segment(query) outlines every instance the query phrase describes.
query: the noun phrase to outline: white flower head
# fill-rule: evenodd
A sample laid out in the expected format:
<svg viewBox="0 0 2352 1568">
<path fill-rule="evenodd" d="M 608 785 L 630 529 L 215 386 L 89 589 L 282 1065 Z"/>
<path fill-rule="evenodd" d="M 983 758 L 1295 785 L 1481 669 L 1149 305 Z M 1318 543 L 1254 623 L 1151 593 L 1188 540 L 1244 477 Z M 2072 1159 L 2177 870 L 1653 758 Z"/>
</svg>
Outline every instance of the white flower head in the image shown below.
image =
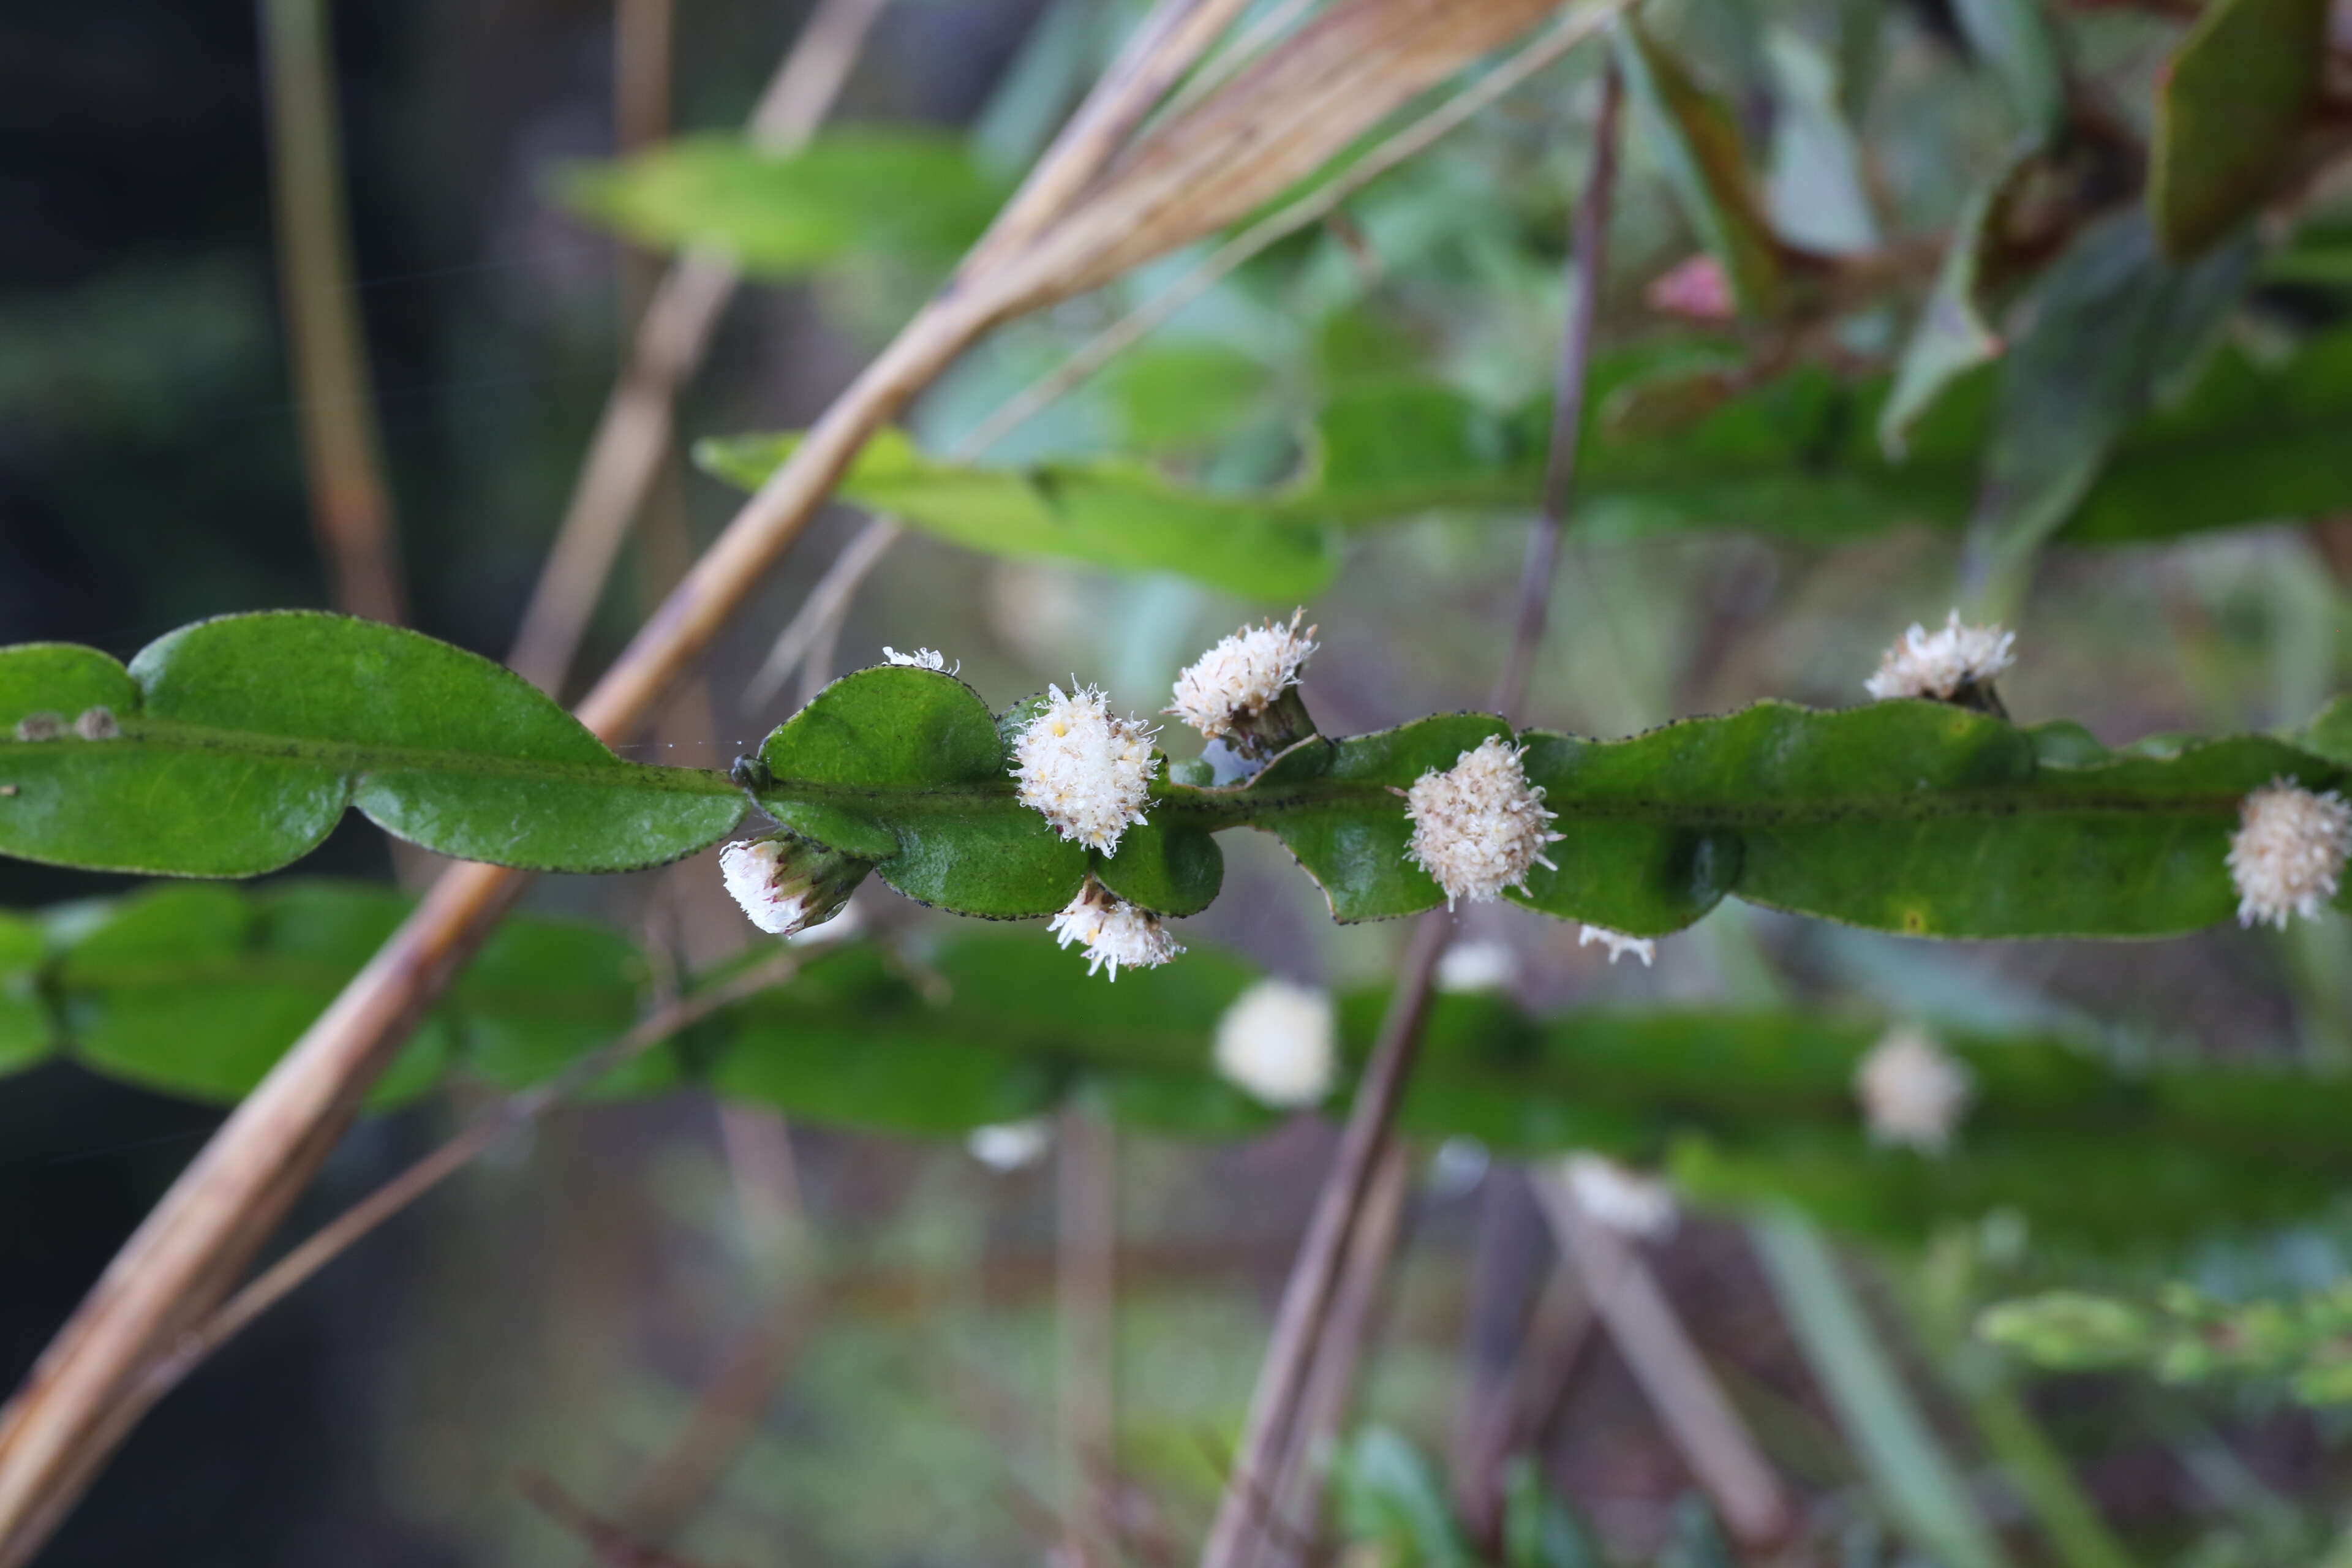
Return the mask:
<svg viewBox="0 0 2352 1568">
<path fill-rule="evenodd" d="M 1173 706 L 1164 710 L 1212 740 L 1225 735 L 1238 721 L 1260 714 L 1297 681 L 1304 665 L 1318 646 L 1312 639 L 1316 627 L 1299 628 L 1303 606 L 1286 626 L 1271 619 L 1258 626 L 1245 626 L 1219 642 L 1177 677 L 1173 689 Z"/>
<path fill-rule="evenodd" d="M 771 934 L 790 937 L 831 920 L 844 908 L 870 867 L 870 863 L 835 853 L 812 841 L 786 833 L 727 844 L 720 852 L 720 868 L 726 889 L 757 928 Z"/>
<path fill-rule="evenodd" d="M 948 669 L 944 655 L 937 649 L 919 648 L 911 652 L 902 652 L 884 644 L 883 650 L 887 661 L 889 665 L 909 667 L 945 673 L 955 673 Z M 960 670 L 961 663 L 959 659 L 956 668 Z"/>
<path fill-rule="evenodd" d="M 1660 1241 L 1672 1235 L 1679 1222 L 1679 1206 L 1673 1187 L 1664 1179 L 1633 1170 L 1605 1156 L 1586 1151 L 1570 1154 L 1564 1163 L 1565 1177 L 1570 1193 L 1584 1210 L 1601 1224 L 1625 1236 Z"/>
<path fill-rule="evenodd" d="M 2284 930 L 2292 912 L 2311 920 L 2336 895 L 2347 854 L 2352 854 L 2352 808 L 2336 792 L 2314 793 L 2281 778 L 2249 794 L 2241 805 L 2241 826 L 2231 837 L 2226 862 L 2240 897 L 2239 920 L 2242 926 L 2265 921 Z"/>
<path fill-rule="evenodd" d="M 1521 966 L 1516 951 L 1503 942 L 1485 941 L 1454 943 L 1440 957 L 1434 978 L 1435 988 L 1444 994 L 1465 994 L 1508 991 L 1517 983 Z"/>
<path fill-rule="evenodd" d="M 1143 809 L 1159 762 L 1150 746 L 1156 731 L 1132 717 L 1114 717 L 1100 689 L 1075 685 L 1069 695 L 1050 685 L 1047 703 L 1024 729 L 1013 746 L 1021 802 L 1043 814 L 1063 837 L 1108 853 L 1114 851 L 1126 827 L 1145 823 Z"/>
<path fill-rule="evenodd" d="M 1113 983 L 1120 967 L 1149 968 L 1163 964 L 1184 951 L 1165 930 L 1160 917 L 1115 896 L 1089 873 L 1076 899 L 1053 918 L 1049 928 L 1062 948 L 1075 942 L 1083 942 L 1090 976 L 1107 964 Z"/>
<path fill-rule="evenodd" d="M 1329 1092 L 1337 1073 L 1336 1014 L 1331 996 L 1322 990 L 1274 977 L 1255 983 L 1237 996 L 1218 1022 L 1213 1056 L 1222 1076 L 1265 1104 L 1285 1109 L 1301 1109 L 1319 1103 Z"/>
<path fill-rule="evenodd" d="M 1638 956 L 1645 968 L 1654 966 L 1656 944 L 1655 939 L 1633 937 L 1607 928 L 1587 923 L 1582 925 L 1579 940 L 1580 948 L 1598 942 L 1606 945 L 1609 962 L 1612 967 L 1620 957 L 1629 953 Z"/>
<path fill-rule="evenodd" d="M 1535 864 L 1557 869 L 1540 851 L 1561 836 L 1546 831 L 1555 815 L 1542 807 L 1543 790 L 1529 784 L 1521 762 L 1525 749 L 1491 736 L 1476 747 L 1461 752 L 1453 769 L 1426 771 L 1405 794 L 1413 832 L 1405 853 L 1440 884 L 1451 909 L 1457 900 L 1492 901 L 1507 888 L 1520 887 Z"/>
<path fill-rule="evenodd" d="M 2012 666 L 2014 634 L 1997 626 L 1973 626 L 1962 624 L 1958 609 L 1952 609 L 1943 628 L 1932 634 L 1916 623 L 1883 655 L 1879 668 L 1864 684 L 1873 699 L 1916 698 L 1950 699 L 1966 687 L 1987 681 Z"/>
<path fill-rule="evenodd" d="M 1891 1029 L 1858 1063 L 1853 1082 L 1874 1142 L 1909 1147 L 1930 1154 L 1943 1152 L 1974 1096 L 1973 1078 L 1968 1068 L 1920 1029 L 1906 1026 Z"/>
<path fill-rule="evenodd" d="M 1051 1143 L 1051 1123 L 1041 1116 L 1015 1122 L 986 1125 L 972 1130 L 967 1136 L 966 1148 L 971 1157 L 996 1172 L 1011 1172 L 1034 1163 L 1042 1157 Z"/>
</svg>

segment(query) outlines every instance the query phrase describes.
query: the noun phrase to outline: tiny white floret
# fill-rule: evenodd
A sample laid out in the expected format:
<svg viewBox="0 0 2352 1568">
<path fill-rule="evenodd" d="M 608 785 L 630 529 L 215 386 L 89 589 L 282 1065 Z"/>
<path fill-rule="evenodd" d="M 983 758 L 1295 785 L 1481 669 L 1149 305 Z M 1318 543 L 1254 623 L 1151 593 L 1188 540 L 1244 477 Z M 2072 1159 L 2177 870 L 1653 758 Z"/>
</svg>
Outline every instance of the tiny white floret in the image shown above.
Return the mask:
<svg viewBox="0 0 2352 1568">
<path fill-rule="evenodd" d="M 1286 690 L 1297 683 L 1302 668 L 1317 647 L 1312 626 L 1300 632 L 1303 606 L 1287 625 L 1270 620 L 1258 626 L 1245 626 L 1219 642 L 1177 677 L 1173 689 L 1173 705 L 1165 710 L 1212 740 L 1226 734 L 1237 721 L 1260 714 Z"/>
<path fill-rule="evenodd" d="M 2226 861 L 2240 898 L 2238 915 L 2241 925 L 2266 922 L 2284 930 L 2291 913 L 2312 919 L 2336 895 L 2347 854 L 2352 852 L 2352 806 L 2335 792 L 2314 793 L 2281 778 L 2250 793 L 2241 805 L 2241 826 L 2232 836 Z"/>
<path fill-rule="evenodd" d="M 1336 1019 L 1333 1001 L 1326 991 L 1276 978 L 1257 982 L 1240 994 L 1223 1015 L 1216 1028 L 1213 1055 L 1215 1066 L 1223 1077 L 1265 1104 L 1286 1109 L 1305 1108 L 1319 1103 L 1329 1092 L 1337 1071 Z"/>
<path fill-rule="evenodd" d="M 1006 1173 L 1034 1164 L 1043 1156 L 1051 1142 L 1051 1123 L 1043 1117 L 1008 1123 L 986 1125 L 972 1130 L 967 1136 L 966 1148 L 971 1157 L 992 1169 Z"/>
<path fill-rule="evenodd" d="M 1917 698 L 1949 700 L 1963 688 L 1988 680 L 2013 666 L 2014 634 L 1997 626 L 1977 626 L 1963 625 L 1957 609 L 1951 610 L 1944 628 L 1931 634 L 1916 623 L 1884 654 L 1879 668 L 1864 684 L 1873 699 Z"/>
<path fill-rule="evenodd" d="M 1165 930 L 1160 916 L 1118 898 L 1089 875 L 1076 898 L 1052 919 L 1049 929 L 1065 949 L 1074 942 L 1083 942 L 1090 976 L 1108 964 L 1112 983 L 1121 966 L 1146 968 L 1161 965 L 1184 951 Z"/>
<path fill-rule="evenodd" d="M 1521 762 L 1525 748 L 1512 746 L 1501 737 L 1489 737 L 1477 747 L 1461 752 L 1453 769 L 1426 771 L 1405 794 L 1413 832 L 1405 854 L 1438 882 L 1451 909 L 1458 900 L 1492 901 L 1507 888 L 1521 887 L 1536 864 L 1557 869 L 1542 854 L 1543 846 L 1561 837 L 1546 830 L 1555 815 L 1542 807 L 1543 789 L 1530 784 Z"/>
<path fill-rule="evenodd" d="M 1466 994 L 1508 991 L 1517 983 L 1521 966 L 1516 951 L 1500 942 L 1483 941 L 1454 943 L 1447 948 L 1439 960 L 1434 983 L 1440 993 Z"/>
<path fill-rule="evenodd" d="M 1931 1155 L 1944 1152 L 1974 1095 L 1973 1078 L 1968 1068 L 1923 1031 L 1906 1025 L 1890 1030 L 1858 1063 L 1853 1082 L 1874 1142 L 1908 1147 Z"/>
<path fill-rule="evenodd" d="M 1021 802 L 1044 815 L 1062 836 L 1107 853 L 1114 851 L 1126 827 L 1144 824 L 1143 807 L 1160 762 L 1150 746 L 1156 731 L 1132 717 L 1113 716 L 1104 691 L 1075 685 L 1066 696 L 1057 686 L 1048 686 L 1048 702 L 1023 730 L 1013 746 Z"/>
<path fill-rule="evenodd" d="M 911 652 L 902 652 L 884 644 L 883 651 L 888 664 L 949 673 L 944 655 L 937 649 L 919 648 Z"/>
<path fill-rule="evenodd" d="M 820 847 L 788 838 L 768 837 L 729 843 L 720 851 L 719 863 L 725 887 L 753 924 L 767 933 L 790 937 L 831 920 L 840 911 L 862 873 L 844 879 L 838 871 L 843 859 Z"/>
<path fill-rule="evenodd" d="M 1679 1206 L 1672 1185 L 1662 1178 L 1633 1170 L 1605 1156 L 1586 1151 L 1568 1155 L 1564 1167 L 1568 1187 L 1581 1207 L 1597 1222 L 1625 1236 L 1658 1241 L 1671 1236 L 1679 1223 Z"/>
<path fill-rule="evenodd" d="M 1645 968 L 1654 966 L 1655 953 L 1656 939 L 1633 937 L 1607 928 L 1587 923 L 1580 928 L 1579 948 L 1599 942 L 1604 944 L 1608 951 L 1608 961 L 1612 966 L 1621 956 L 1629 953 L 1638 956 Z"/>
</svg>

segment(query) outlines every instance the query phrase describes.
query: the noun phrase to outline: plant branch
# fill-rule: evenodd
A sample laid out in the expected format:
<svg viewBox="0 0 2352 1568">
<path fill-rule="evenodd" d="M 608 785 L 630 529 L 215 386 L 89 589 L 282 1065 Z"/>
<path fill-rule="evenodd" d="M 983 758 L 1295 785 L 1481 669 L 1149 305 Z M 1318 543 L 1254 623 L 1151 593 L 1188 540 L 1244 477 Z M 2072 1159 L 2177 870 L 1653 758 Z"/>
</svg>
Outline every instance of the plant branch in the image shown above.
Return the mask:
<svg viewBox="0 0 2352 1568">
<path fill-rule="evenodd" d="M 394 511 L 383 475 L 362 330 L 358 318 L 350 255 L 326 0 L 264 0 L 261 7 L 271 124 L 278 244 L 296 400 L 314 524 L 329 571 L 333 604 L 349 613 L 394 625 L 404 620 L 404 598 Z"/>
<path fill-rule="evenodd" d="M 732 262 L 714 254 L 692 250 L 672 265 L 655 288 L 636 325 L 629 360 L 608 398 L 544 568 L 523 617 L 509 664 L 551 693 L 559 691 L 629 528 L 674 442 L 676 395 L 706 355 L 712 333 L 741 280 Z M 762 95 L 746 128 L 751 139 L 774 152 L 794 151 L 810 141 L 845 85 L 868 32 L 888 0 L 822 0 Z"/>
</svg>

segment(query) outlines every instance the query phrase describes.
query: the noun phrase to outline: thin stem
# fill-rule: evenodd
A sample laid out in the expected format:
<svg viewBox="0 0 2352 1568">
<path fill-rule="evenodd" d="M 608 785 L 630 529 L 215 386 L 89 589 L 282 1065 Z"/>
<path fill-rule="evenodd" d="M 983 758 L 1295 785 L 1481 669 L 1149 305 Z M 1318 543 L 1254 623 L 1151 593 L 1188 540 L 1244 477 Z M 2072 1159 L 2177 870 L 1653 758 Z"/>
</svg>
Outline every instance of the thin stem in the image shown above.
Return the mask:
<svg viewBox="0 0 2352 1568">
<path fill-rule="evenodd" d="M 1265 1531 L 1271 1494 L 1298 1418 L 1343 1258 L 1365 1206 L 1418 1046 L 1437 961 L 1449 939 L 1454 921 L 1445 911 L 1433 910 L 1418 919 L 1401 966 L 1400 975 L 1284 1295 L 1228 1481 L 1201 1560 L 1202 1568 L 1241 1568 L 1251 1560 Z"/>
<path fill-rule="evenodd" d="M 1536 655 L 1546 631 L 1549 601 L 1577 475 L 1591 356 L 1605 268 L 1607 231 L 1613 203 L 1623 90 L 1614 62 L 1604 68 L 1592 163 L 1573 218 L 1570 302 L 1555 382 L 1555 408 L 1538 523 L 1530 534 L 1520 580 L 1520 597 L 1510 655 L 1495 689 L 1496 710 L 1515 717 L 1525 704 Z"/>
<path fill-rule="evenodd" d="M 349 613 L 392 624 L 404 620 L 404 602 L 393 508 L 383 475 L 365 347 L 353 292 L 326 0 L 263 0 L 261 10 L 267 60 L 281 286 L 291 345 L 291 367 L 314 524 L 329 570 L 334 605 Z"/>
<path fill-rule="evenodd" d="M 732 263 L 713 254 L 688 251 L 662 276 L 637 323 L 631 356 L 606 403 L 545 566 L 521 622 L 509 664 L 550 692 L 561 688 L 625 536 L 674 441 L 677 393 L 703 361 L 716 326 L 741 280 Z M 746 130 L 761 145 L 786 153 L 806 144 L 839 95 L 867 34 L 888 0 L 822 0 L 764 92 Z"/>
<path fill-rule="evenodd" d="M 798 966 L 797 955 L 787 950 L 716 985 L 664 1005 L 613 1041 L 578 1058 L 544 1083 L 499 1100 L 457 1134 L 320 1228 L 186 1334 L 150 1373 L 148 1397 L 160 1396 L 219 1346 L 361 1240 L 520 1127 L 575 1093 L 710 1015 L 788 978 Z"/>
<path fill-rule="evenodd" d="M 1111 1563 L 1118 1560 L 1115 1320 L 1118 1193 L 1116 1137 L 1104 1116 L 1084 1105 L 1071 1105 L 1060 1114 L 1056 1141 L 1056 1279 L 1060 1464 L 1064 1531 L 1071 1563 Z"/>
<path fill-rule="evenodd" d="M 903 525 L 891 517 L 877 517 L 869 521 L 843 550 L 808 595 L 772 646 L 769 656 L 746 689 L 746 703 L 754 708 L 772 700 L 790 679 L 793 672 L 823 639 L 828 627 L 837 626 L 862 583 L 904 533 Z"/>
</svg>

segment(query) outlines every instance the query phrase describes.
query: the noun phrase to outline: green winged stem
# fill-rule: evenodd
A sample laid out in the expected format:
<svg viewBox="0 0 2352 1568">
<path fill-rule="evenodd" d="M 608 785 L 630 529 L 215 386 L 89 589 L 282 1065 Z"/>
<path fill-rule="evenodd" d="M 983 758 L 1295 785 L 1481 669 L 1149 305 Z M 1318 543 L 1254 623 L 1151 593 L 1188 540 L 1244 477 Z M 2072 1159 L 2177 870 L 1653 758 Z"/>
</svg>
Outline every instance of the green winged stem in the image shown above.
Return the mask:
<svg viewBox="0 0 2352 1568">
<path fill-rule="evenodd" d="M 1976 1097 L 1943 1156 L 1872 1144 L 1853 1097 L 1855 1068 L 1884 1030 L 1873 1018 L 1753 1010 L 1601 1008 L 1537 1018 L 1495 994 L 1436 997 L 1402 1123 L 1423 1138 L 1466 1137 L 1529 1158 L 1584 1148 L 1667 1168 L 1688 1195 L 1734 1207 L 1784 1198 L 1845 1231 L 1916 1242 L 1940 1223 L 2009 1205 L 2028 1217 L 2036 1234 L 2111 1251 L 2322 1212 L 2343 1190 L 2352 1084 L 2297 1072 L 2179 1065 L 2129 1070 L 2075 1043 L 2040 1036 L 1948 1034 L 1941 1042 L 1971 1074 Z M 1238 956 L 1200 944 L 1177 963 L 1102 984 L 1036 932 L 961 926 L 908 953 L 858 941 L 811 952 L 793 979 L 719 1012 L 606 1079 L 600 1094 L 644 1096 L 690 1081 L 813 1121 L 927 1137 L 1046 1112 L 1078 1095 L 1126 1125 L 1194 1137 L 1246 1135 L 1278 1120 L 1215 1069 L 1213 1043 L 1229 1007 L 1261 974 Z M 407 900 L 381 886 L 289 879 L 254 889 L 184 883 L 0 920 L 0 1070 L 22 1069 L 59 1055 L 111 1077 L 200 1100 L 227 1103 L 250 1090 L 407 911 Z M 615 931 L 526 913 L 511 919 L 431 1016 L 373 1097 L 379 1109 L 416 1097 L 457 1074 L 509 1089 L 541 1081 L 625 1030 L 653 1001 L 654 964 Z M 1386 995 L 1375 986 L 1338 998 L 1342 1062 L 1362 1061 Z"/>
</svg>

